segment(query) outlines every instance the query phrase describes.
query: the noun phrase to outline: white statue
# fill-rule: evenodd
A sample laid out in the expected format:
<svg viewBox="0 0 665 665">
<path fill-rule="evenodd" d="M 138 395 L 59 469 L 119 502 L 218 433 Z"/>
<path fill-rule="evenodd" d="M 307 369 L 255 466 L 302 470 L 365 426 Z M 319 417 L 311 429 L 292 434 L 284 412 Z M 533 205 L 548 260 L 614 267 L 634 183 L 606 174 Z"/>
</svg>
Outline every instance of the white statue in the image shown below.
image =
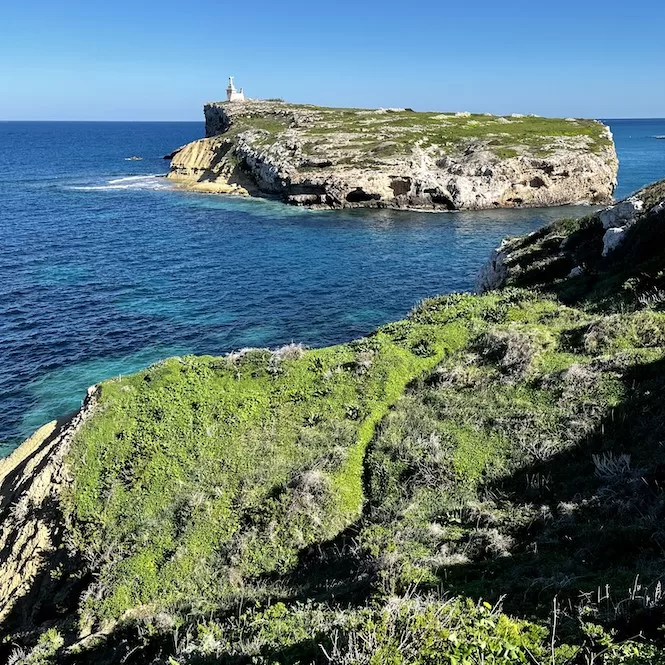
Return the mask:
<svg viewBox="0 0 665 665">
<path fill-rule="evenodd" d="M 231 75 L 229 78 L 229 83 L 226 91 L 227 95 L 227 101 L 232 102 L 241 102 L 245 100 L 244 92 L 242 88 L 239 91 L 235 89 L 233 78 Z"/>
</svg>

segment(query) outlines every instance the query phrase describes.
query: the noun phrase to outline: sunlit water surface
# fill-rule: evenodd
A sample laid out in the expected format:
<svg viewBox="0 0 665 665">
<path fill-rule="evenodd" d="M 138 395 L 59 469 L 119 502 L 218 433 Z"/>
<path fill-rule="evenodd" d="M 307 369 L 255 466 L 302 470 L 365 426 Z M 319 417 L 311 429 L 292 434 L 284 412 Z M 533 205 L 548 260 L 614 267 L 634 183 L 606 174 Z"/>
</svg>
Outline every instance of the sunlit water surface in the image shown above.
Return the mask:
<svg viewBox="0 0 665 665">
<path fill-rule="evenodd" d="M 317 212 L 295 209 L 276 203 L 176 191 L 162 176 L 168 166 L 160 156 L 204 133 L 201 123 L 0 123 L 0 454 L 4 454 L 38 426 L 78 407 L 87 386 L 109 377 L 132 372 L 169 355 L 223 353 L 245 346 L 275 346 L 294 340 L 312 346 L 332 344 L 364 335 L 379 325 L 402 316 L 421 298 L 452 291 L 471 289 L 479 266 L 503 236 L 523 234 L 560 217 L 588 212 L 578 208 L 438 214 L 381 211 Z M 665 174 L 665 142 L 652 137 L 665 134 L 665 121 L 610 121 L 621 159 L 619 197 Z M 142 161 L 127 160 L 136 154 Z"/>
</svg>

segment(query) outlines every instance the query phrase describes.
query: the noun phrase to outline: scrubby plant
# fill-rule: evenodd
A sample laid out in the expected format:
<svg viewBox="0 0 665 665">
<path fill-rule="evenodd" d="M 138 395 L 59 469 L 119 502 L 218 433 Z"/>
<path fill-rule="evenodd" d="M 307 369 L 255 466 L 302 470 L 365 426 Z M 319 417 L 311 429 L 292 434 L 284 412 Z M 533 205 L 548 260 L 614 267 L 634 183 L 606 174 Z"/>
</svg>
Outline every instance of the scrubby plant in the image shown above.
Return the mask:
<svg viewBox="0 0 665 665">
<path fill-rule="evenodd" d="M 662 347 L 665 343 L 665 314 L 645 310 L 629 315 L 616 315 L 602 318 L 590 325 L 584 336 L 584 348 L 589 353 L 600 353 L 630 348 L 641 348 Z"/>
<path fill-rule="evenodd" d="M 506 329 L 493 329 L 483 334 L 477 342 L 478 351 L 485 357 L 496 364 L 506 376 L 512 379 L 521 379 L 527 375 L 535 358 L 543 349 L 547 342 L 543 335 L 538 335 L 536 331 L 525 331 L 514 328 Z"/>
<path fill-rule="evenodd" d="M 50 628 L 39 636 L 37 644 L 27 652 L 18 646 L 9 657 L 8 665 L 53 665 L 58 662 L 56 657 L 60 651 L 64 644 L 64 639 L 58 630 L 54 628 Z"/>
</svg>

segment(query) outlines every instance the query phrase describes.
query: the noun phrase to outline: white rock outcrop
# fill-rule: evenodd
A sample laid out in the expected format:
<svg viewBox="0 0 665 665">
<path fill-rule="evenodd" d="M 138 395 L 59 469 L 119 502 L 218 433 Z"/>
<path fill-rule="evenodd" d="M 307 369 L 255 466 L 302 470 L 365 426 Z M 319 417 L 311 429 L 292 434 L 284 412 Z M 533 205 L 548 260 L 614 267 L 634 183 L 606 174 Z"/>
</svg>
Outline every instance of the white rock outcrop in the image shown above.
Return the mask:
<svg viewBox="0 0 665 665">
<path fill-rule="evenodd" d="M 359 111 L 348 120 L 343 110 L 264 102 L 247 102 L 243 104 L 208 103 L 205 108 L 207 138 L 189 144 L 173 155 L 169 177 L 192 188 L 235 193 L 276 196 L 291 204 L 334 208 L 353 207 L 379 207 L 448 210 L 561 205 L 575 203 L 607 203 L 613 199 L 618 163 L 610 135 L 602 125 L 594 130 L 600 143 L 596 144 L 587 136 L 551 136 L 546 150 L 521 144 L 503 151 L 493 147 L 498 135 L 479 132 L 482 137 L 464 139 L 463 144 L 448 145 L 445 130 L 449 123 L 464 121 L 465 115 L 427 117 L 393 108 L 379 114 Z M 390 119 L 401 112 L 400 123 L 390 126 Z M 495 123 L 498 131 L 501 123 L 489 116 L 482 121 Z M 467 131 L 481 122 L 469 119 Z M 524 116 L 514 116 L 509 123 L 521 122 Z"/>
<path fill-rule="evenodd" d="M 548 286 L 587 275 L 595 276 L 611 267 L 616 260 L 630 263 L 631 259 L 626 257 L 625 250 L 631 250 L 628 245 L 615 256 L 614 252 L 626 242 L 631 242 L 642 234 L 640 229 L 645 229 L 645 233 L 657 238 L 662 224 L 662 217 L 665 212 L 665 200 L 662 193 L 665 189 L 665 181 L 648 186 L 628 198 L 580 219 L 577 223 L 556 223 L 520 238 L 506 239 L 493 251 L 488 260 L 480 269 L 476 282 L 476 290 L 480 293 L 502 287 L 507 283 L 517 287 L 538 284 Z M 660 244 L 660 240 L 654 240 L 656 252 Z"/>
<path fill-rule="evenodd" d="M 644 208 L 644 202 L 635 196 L 632 196 L 600 212 L 599 217 L 603 227 L 606 231 L 603 237 L 603 247 L 602 256 L 606 256 L 620 245 L 625 237 L 625 232 L 637 219 Z"/>
<path fill-rule="evenodd" d="M 634 196 L 632 196 L 614 205 L 607 208 L 599 213 L 599 218 L 602 224 L 605 229 L 621 227 L 635 220 L 644 207 L 643 201 Z"/>
</svg>

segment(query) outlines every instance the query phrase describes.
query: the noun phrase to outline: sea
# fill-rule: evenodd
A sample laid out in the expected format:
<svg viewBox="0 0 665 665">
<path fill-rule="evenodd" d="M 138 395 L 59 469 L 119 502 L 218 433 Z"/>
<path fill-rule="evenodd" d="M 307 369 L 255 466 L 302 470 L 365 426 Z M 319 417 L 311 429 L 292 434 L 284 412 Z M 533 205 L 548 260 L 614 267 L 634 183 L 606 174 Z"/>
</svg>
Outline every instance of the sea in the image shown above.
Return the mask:
<svg viewBox="0 0 665 665">
<path fill-rule="evenodd" d="M 0 122 L 0 456 L 8 453 L 37 427 L 78 408 L 88 386 L 113 376 L 130 373 L 171 355 L 222 354 L 247 346 L 274 347 L 294 341 L 313 347 L 348 341 L 406 314 L 420 299 L 449 292 L 471 290 L 480 265 L 503 237 L 527 233 L 555 219 L 589 212 L 583 207 L 443 213 L 399 211 L 307 211 L 264 200 L 249 200 L 177 190 L 164 177 L 169 163 L 162 156 L 205 133 L 201 122 Z M 618 198 L 665 176 L 665 139 L 665 120 L 609 120 L 620 158 Z"/>
</svg>

